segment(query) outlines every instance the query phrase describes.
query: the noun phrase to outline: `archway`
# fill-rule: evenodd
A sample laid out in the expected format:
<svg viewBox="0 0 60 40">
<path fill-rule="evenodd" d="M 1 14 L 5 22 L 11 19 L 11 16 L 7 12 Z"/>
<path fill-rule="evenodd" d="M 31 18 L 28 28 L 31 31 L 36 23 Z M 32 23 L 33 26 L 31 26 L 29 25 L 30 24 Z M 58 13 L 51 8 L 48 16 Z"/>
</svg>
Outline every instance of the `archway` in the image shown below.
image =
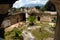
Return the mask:
<svg viewBox="0 0 60 40">
<path fill-rule="evenodd" d="M 57 23 L 56 28 L 55 37 L 56 39 L 54 40 L 60 40 L 60 13 L 59 15 L 60 11 L 60 1 L 56 0 L 51 0 L 51 2 L 55 5 L 57 12 L 57 21 L 56 25 Z M 5 2 L 0 1 L 0 4 L 2 2 L 3 3 Z M 6 3 L 8 2 L 6 1 L 5 1 Z M 8 3 L 10 3 L 9 0 Z M 13 3 L 13 2 L 12 1 L 12 3 Z"/>
</svg>

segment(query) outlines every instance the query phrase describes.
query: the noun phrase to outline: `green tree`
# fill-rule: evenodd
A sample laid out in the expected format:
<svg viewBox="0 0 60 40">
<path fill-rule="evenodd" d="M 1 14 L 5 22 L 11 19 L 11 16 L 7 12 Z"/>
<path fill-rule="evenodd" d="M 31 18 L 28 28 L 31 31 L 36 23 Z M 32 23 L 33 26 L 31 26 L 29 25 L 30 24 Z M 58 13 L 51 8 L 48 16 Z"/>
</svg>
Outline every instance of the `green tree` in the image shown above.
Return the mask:
<svg viewBox="0 0 60 40">
<path fill-rule="evenodd" d="M 46 10 L 45 6 L 43 6 L 39 9 L 44 12 Z"/>
<path fill-rule="evenodd" d="M 40 6 L 35 6 L 36 9 L 40 9 Z"/>
</svg>

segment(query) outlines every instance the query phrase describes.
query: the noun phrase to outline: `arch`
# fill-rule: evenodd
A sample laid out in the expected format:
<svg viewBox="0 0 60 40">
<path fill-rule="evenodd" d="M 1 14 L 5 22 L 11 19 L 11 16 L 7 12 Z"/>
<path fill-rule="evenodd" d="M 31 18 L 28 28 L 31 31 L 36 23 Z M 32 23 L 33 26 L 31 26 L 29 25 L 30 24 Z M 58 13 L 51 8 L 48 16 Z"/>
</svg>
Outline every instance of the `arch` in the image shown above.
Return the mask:
<svg viewBox="0 0 60 40">
<path fill-rule="evenodd" d="M 50 0 L 55 6 L 57 12 L 57 16 L 56 27 L 55 32 L 55 36 L 54 40 L 60 40 L 60 1 L 58 0 Z"/>
</svg>

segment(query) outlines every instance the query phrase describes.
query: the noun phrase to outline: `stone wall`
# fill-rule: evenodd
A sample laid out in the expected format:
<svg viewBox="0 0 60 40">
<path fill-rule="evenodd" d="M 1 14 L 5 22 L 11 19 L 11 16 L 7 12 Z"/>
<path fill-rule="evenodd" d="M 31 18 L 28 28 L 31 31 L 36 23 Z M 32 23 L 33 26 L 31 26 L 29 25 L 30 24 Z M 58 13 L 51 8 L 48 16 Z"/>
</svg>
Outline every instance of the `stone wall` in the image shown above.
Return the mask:
<svg viewBox="0 0 60 40">
<path fill-rule="evenodd" d="M 3 27 L 9 27 L 9 26 L 17 23 L 21 21 L 23 17 L 23 15 L 19 14 L 15 15 L 12 15 L 5 18 L 1 25 Z"/>
</svg>

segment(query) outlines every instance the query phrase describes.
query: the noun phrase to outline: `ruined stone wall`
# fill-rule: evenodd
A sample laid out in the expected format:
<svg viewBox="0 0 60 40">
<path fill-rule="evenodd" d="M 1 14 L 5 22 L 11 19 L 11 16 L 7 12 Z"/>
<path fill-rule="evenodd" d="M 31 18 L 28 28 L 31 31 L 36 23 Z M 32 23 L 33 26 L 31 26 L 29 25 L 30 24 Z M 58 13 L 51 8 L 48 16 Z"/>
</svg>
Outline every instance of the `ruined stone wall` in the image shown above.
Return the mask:
<svg viewBox="0 0 60 40">
<path fill-rule="evenodd" d="M 16 14 L 18 15 L 13 15 L 6 17 L 2 23 L 2 25 L 0 26 L 5 27 L 9 27 L 9 26 L 17 23 L 21 21 L 22 20 L 22 16 L 24 15 Z M 9 20 L 9 21 L 8 22 L 8 20 Z M 9 25 L 9 23 L 10 23 L 10 24 Z"/>
</svg>

